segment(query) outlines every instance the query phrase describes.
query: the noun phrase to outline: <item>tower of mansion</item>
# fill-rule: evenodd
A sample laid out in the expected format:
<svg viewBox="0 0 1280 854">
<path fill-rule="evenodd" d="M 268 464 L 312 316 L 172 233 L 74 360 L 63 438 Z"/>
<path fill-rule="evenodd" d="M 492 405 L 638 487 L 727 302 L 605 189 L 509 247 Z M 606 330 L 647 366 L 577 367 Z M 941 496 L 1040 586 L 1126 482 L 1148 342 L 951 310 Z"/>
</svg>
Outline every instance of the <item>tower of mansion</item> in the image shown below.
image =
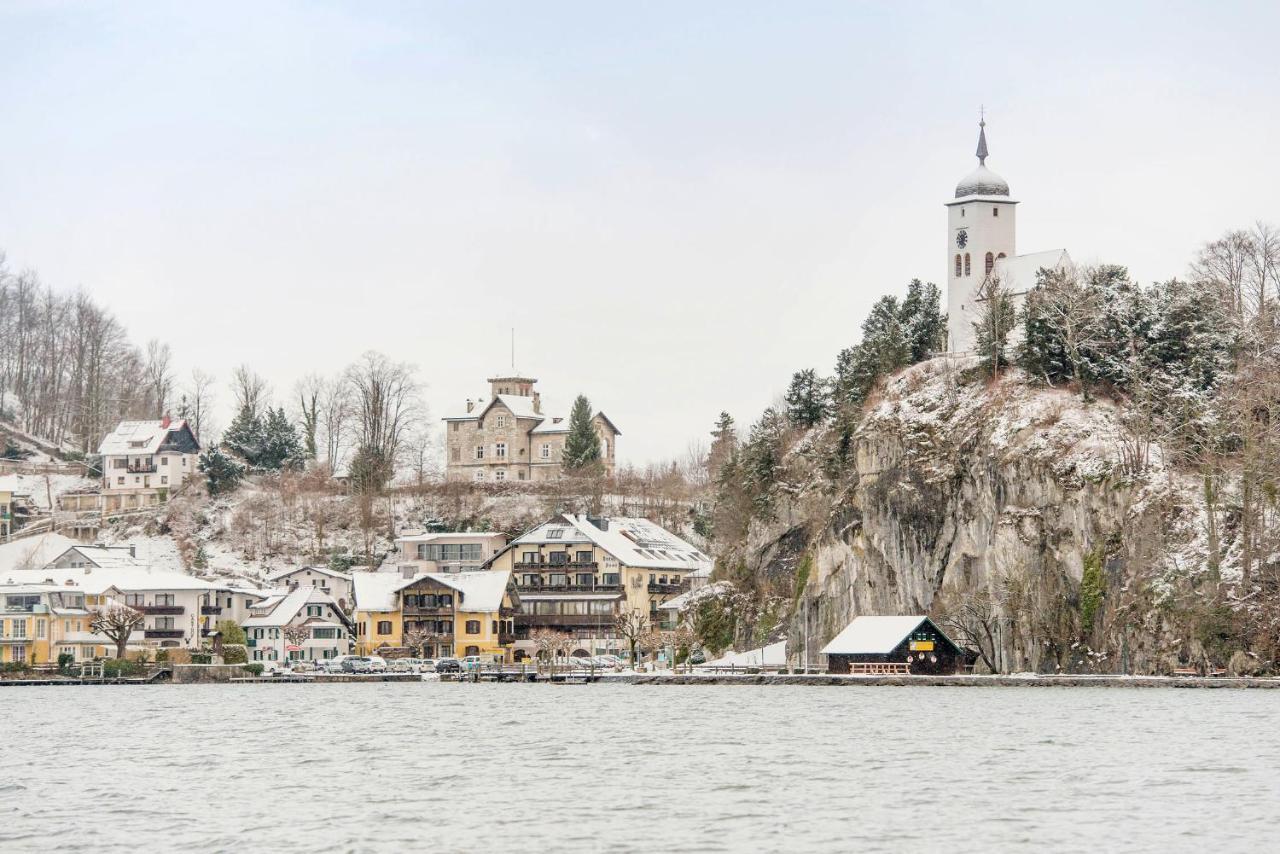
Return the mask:
<svg viewBox="0 0 1280 854">
<path fill-rule="evenodd" d="M 491 392 L 489 400 L 466 401 L 466 413 L 445 417 L 446 475 L 448 480 L 467 480 L 481 482 L 548 480 L 558 478 L 562 472 L 562 456 L 569 429 L 569 418 L 543 413 L 540 393 L 534 390 L 537 379 L 515 375 L 489 377 Z M 615 471 L 616 442 L 621 433 L 603 412 L 597 411 L 591 420 L 601 441 L 601 458 L 608 476 Z"/>
<path fill-rule="evenodd" d="M 948 201 L 947 256 L 948 350 L 956 354 L 974 350 L 976 337 L 973 325 L 980 318 L 983 287 L 990 278 L 998 278 L 1002 288 L 1011 292 L 1016 306 L 1028 290 L 1035 285 L 1039 269 L 1062 269 L 1071 264 L 1065 248 L 1023 255 L 1016 255 L 1016 200 L 1011 197 L 1008 183 L 985 165 L 989 154 L 983 119 L 980 123 L 977 151 L 978 167 L 957 184 L 953 200 Z"/>
</svg>

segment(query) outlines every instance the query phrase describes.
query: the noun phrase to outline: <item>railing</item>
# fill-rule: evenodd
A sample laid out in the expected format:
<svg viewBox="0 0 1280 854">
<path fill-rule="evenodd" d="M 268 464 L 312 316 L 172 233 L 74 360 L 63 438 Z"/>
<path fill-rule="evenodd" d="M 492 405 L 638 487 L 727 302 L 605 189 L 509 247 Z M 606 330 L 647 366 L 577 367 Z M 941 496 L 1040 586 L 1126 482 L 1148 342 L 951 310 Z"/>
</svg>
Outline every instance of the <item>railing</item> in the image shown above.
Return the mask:
<svg viewBox="0 0 1280 854">
<path fill-rule="evenodd" d="M 173 605 L 130 605 L 130 607 L 146 615 L 174 616 L 184 614 L 185 610 L 183 606 Z"/>
<path fill-rule="evenodd" d="M 569 584 L 565 585 L 528 585 L 517 582 L 517 590 L 521 592 L 538 593 L 581 593 L 585 592 L 608 593 L 620 593 L 624 591 L 623 585 L 606 585 L 602 584 L 590 585 Z"/>
<path fill-rule="evenodd" d="M 583 562 L 573 561 L 557 564 L 544 561 L 532 562 L 517 561 L 513 563 L 513 569 L 539 570 L 548 571 L 586 569 L 596 570 L 599 565 L 597 561 L 587 561 Z"/>
<path fill-rule="evenodd" d="M 688 590 L 687 584 L 679 583 L 660 583 L 652 582 L 648 584 L 648 592 L 652 594 L 667 594 L 684 592 Z"/>
<path fill-rule="evenodd" d="M 181 639 L 184 635 L 184 631 L 180 629 L 146 629 L 144 632 L 144 637 L 150 639 Z"/>
<path fill-rule="evenodd" d="M 610 630 L 614 626 L 614 614 L 586 615 L 536 614 L 522 614 L 517 620 L 526 627 L 541 626 Z"/>
<path fill-rule="evenodd" d="M 222 607 L 214 605 L 202 605 L 200 612 L 202 616 L 211 616 L 220 615 L 222 612 Z"/>
<path fill-rule="evenodd" d="M 153 464 L 147 465 L 130 465 L 125 469 L 126 473 L 133 474 L 148 474 L 157 473 L 157 467 Z M 115 471 L 119 471 L 119 469 L 115 469 Z"/>
</svg>

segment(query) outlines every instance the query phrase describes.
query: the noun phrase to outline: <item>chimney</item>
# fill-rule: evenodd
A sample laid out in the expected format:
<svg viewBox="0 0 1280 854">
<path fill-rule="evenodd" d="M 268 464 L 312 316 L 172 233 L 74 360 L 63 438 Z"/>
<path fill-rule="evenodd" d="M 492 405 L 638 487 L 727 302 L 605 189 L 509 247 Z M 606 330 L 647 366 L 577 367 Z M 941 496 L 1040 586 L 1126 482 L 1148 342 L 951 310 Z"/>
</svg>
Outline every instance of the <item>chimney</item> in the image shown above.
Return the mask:
<svg viewBox="0 0 1280 854">
<path fill-rule="evenodd" d="M 533 401 L 533 408 L 536 413 L 541 414 L 540 392 L 535 391 L 532 393 Z"/>
<path fill-rule="evenodd" d="M 166 429 L 170 427 L 171 421 L 171 417 L 169 412 L 165 412 L 161 420 L 161 429 Z"/>
<path fill-rule="evenodd" d="M 131 558 L 136 558 L 136 548 L 134 544 L 130 544 L 128 548 Z"/>
<path fill-rule="evenodd" d="M 466 404 L 466 412 L 470 414 L 473 410 L 475 404 L 471 399 L 467 399 Z"/>
</svg>

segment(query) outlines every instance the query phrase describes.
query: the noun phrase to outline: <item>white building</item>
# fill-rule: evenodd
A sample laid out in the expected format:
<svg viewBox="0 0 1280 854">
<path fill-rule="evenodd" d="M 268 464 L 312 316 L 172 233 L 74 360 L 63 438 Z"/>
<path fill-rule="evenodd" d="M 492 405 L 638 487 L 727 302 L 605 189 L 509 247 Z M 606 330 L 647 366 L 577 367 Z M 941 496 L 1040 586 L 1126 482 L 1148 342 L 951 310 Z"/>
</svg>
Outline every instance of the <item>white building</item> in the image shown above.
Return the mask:
<svg viewBox="0 0 1280 854">
<path fill-rule="evenodd" d="M 353 642 L 353 625 L 334 597 L 317 587 L 298 586 L 287 592 L 272 595 L 251 607 L 251 615 L 241 624 L 247 636 L 251 661 L 276 662 L 287 660 L 323 660 L 349 653 Z M 299 630 L 299 637 L 291 637 L 290 627 Z"/>
<path fill-rule="evenodd" d="M 145 646 L 199 648 L 206 631 L 212 629 L 217 621 L 217 586 L 181 571 L 152 569 L 137 561 L 130 546 L 77 546 L 68 549 L 42 569 L 10 572 L 14 581 L 54 584 L 81 589 L 90 608 L 105 604 L 105 599 L 112 598 L 144 614 L 145 619 L 138 634 Z"/>
<path fill-rule="evenodd" d="M 98 452 L 102 458 L 102 490 L 104 494 L 124 494 L 151 495 L 170 494 L 196 473 L 200 446 L 185 419 L 173 421 L 167 416 L 157 421 L 124 421 L 103 439 Z"/>
<path fill-rule="evenodd" d="M 1015 305 L 1020 305 L 1022 297 L 1035 285 L 1039 269 L 1064 269 L 1071 264 L 1066 249 L 1060 249 L 1018 256 L 1016 252 L 1016 200 L 1011 197 L 1008 182 L 986 167 L 988 149 L 985 134 L 985 121 L 981 121 L 977 152 L 978 168 L 961 180 L 955 190 L 954 199 L 945 203 L 948 210 L 947 243 L 947 281 L 948 349 L 954 353 L 970 352 L 975 348 L 976 336 L 973 325 L 980 318 L 983 289 L 989 278 L 998 277 L 1001 287 L 1013 292 Z"/>
<path fill-rule="evenodd" d="M 333 597 L 344 610 L 350 610 L 353 602 L 353 582 L 350 574 L 320 566 L 304 566 L 298 568 L 279 571 L 268 576 L 267 580 L 273 585 L 292 590 L 302 587 L 315 588 Z"/>
<path fill-rule="evenodd" d="M 398 548 L 397 567 L 405 578 L 418 574 L 442 572 L 446 573 L 478 570 L 506 545 L 506 535 L 499 532 L 437 532 L 408 535 L 397 538 L 396 543 Z"/>
</svg>

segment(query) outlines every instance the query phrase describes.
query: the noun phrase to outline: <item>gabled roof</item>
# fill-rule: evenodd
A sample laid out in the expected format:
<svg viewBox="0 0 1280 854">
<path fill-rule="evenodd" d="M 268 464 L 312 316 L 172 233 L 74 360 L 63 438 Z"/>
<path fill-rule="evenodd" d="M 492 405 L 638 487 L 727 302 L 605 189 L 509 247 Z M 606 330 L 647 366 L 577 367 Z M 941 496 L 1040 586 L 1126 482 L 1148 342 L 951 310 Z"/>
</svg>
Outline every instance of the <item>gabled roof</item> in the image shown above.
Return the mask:
<svg viewBox="0 0 1280 854">
<path fill-rule="evenodd" d="M 251 607 L 252 611 L 262 611 L 269 607 L 269 611 L 246 618 L 242 624 L 242 628 L 280 627 L 288 625 L 296 619 L 307 605 L 328 605 L 344 624 L 349 627 L 350 623 L 333 597 L 317 588 L 311 587 L 300 587 L 275 600 L 272 608 L 273 596 Z"/>
<path fill-rule="evenodd" d="M 145 568 L 144 564 L 136 559 L 132 548 L 128 546 L 82 545 L 74 545 L 48 562 L 51 564 L 60 561 L 73 551 L 97 568 Z"/>
<path fill-rule="evenodd" d="M 123 592 L 162 591 L 207 591 L 216 589 L 214 585 L 183 572 L 150 569 L 145 567 L 86 567 L 62 569 L 47 567 L 41 569 L 12 571 L 5 576 L 19 582 L 42 582 L 49 580 L 68 589 L 96 595 L 113 588 Z"/>
<path fill-rule="evenodd" d="M 537 412 L 534 408 L 534 398 L 517 395 L 499 394 L 494 397 L 483 407 L 462 415 L 447 416 L 442 420 L 479 420 L 494 406 L 500 403 L 518 418 L 536 419 L 540 421 L 547 418 L 546 414 Z"/>
<path fill-rule="evenodd" d="M 98 450 L 99 455 L 155 454 L 171 435 L 185 430 L 191 437 L 191 442 L 196 443 L 185 418 L 167 422 L 163 420 L 147 421 L 124 421 L 119 423 L 116 428 L 103 439 Z"/>
<path fill-rule="evenodd" d="M 630 517 L 610 517 L 597 519 L 583 515 L 565 514 L 540 525 L 512 541 L 506 549 L 514 549 L 524 544 L 591 543 L 599 547 L 626 566 L 660 569 L 705 570 L 712 566 L 711 559 L 694 546 L 647 519 Z"/>
<path fill-rule="evenodd" d="M 355 608 L 362 611 L 387 612 L 397 610 L 396 593 L 426 578 L 461 593 L 456 610 L 482 612 L 499 610 L 510 583 L 511 573 L 505 570 L 456 573 L 419 573 L 408 579 L 397 573 L 373 571 L 353 573 Z"/>
<path fill-rule="evenodd" d="M 909 615 L 905 616 L 858 616 L 821 650 L 821 654 L 887 654 L 897 647 L 922 625 L 926 623 L 943 638 L 947 636 L 925 615 Z"/>
<path fill-rule="evenodd" d="M 279 570 L 266 576 L 266 580 L 274 582 L 287 578 L 294 574 L 305 571 L 309 571 L 330 577 L 348 581 L 352 580 L 350 574 L 322 566 L 307 565 L 290 569 Z"/>
<path fill-rule="evenodd" d="M 1002 287 L 1014 293 L 1024 293 L 1035 287 L 1037 272 L 1042 268 L 1051 270 L 1066 269 L 1072 264 L 1065 248 L 1046 251 L 998 259 L 995 264 L 994 273 L 999 277 Z"/>
</svg>

